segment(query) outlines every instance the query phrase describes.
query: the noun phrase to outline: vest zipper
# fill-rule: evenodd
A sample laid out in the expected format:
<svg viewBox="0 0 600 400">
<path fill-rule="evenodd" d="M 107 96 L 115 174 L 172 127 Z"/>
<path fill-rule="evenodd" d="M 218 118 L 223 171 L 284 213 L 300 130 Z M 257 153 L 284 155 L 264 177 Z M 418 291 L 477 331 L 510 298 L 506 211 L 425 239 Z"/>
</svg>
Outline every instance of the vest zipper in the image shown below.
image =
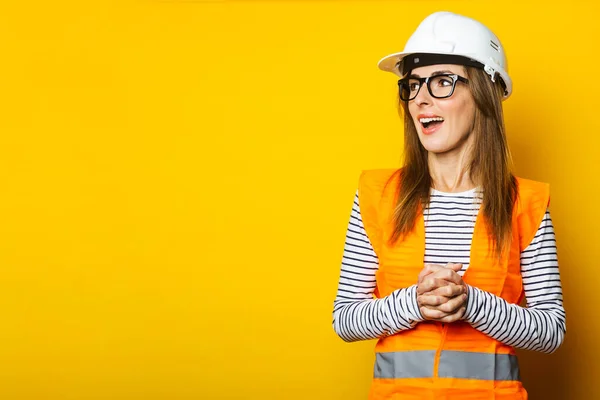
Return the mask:
<svg viewBox="0 0 600 400">
<path fill-rule="evenodd" d="M 441 323 L 442 332 L 438 348 L 437 348 L 434 361 L 434 366 L 433 377 L 438 379 L 439 375 L 439 363 L 442 349 L 443 349 L 446 337 L 448 327 L 446 323 Z"/>
</svg>

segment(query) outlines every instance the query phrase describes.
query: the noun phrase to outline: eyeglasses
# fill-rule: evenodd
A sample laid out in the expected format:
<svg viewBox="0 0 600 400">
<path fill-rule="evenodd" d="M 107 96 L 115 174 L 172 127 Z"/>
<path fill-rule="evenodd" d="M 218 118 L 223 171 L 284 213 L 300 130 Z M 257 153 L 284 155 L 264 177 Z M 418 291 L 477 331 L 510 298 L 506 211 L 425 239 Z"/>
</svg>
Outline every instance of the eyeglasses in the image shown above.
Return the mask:
<svg viewBox="0 0 600 400">
<path fill-rule="evenodd" d="M 401 101 L 409 101 L 415 99 L 424 83 L 426 84 L 430 95 L 435 98 L 447 98 L 452 96 L 456 86 L 456 82 L 459 81 L 467 84 L 468 80 L 456 74 L 441 74 L 422 78 L 413 77 L 405 78 L 398 80 L 398 82 Z"/>
</svg>

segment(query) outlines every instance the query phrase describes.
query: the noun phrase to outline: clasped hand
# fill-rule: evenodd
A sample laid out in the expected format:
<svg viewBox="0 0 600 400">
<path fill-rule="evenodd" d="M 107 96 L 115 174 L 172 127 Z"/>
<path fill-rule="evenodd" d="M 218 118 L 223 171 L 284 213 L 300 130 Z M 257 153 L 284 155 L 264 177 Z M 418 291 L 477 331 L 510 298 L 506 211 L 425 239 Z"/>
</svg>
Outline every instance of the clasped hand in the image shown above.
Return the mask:
<svg viewBox="0 0 600 400">
<path fill-rule="evenodd" d="M 425 266 L 419 275 L 417 289 L 417 300 L 422 316 L 427 320 L 449 323 L 462 319 L 466 311 L 467 287 L 458 273 L 463 265 L 459 264 L 448 264 L 444 266 L 432 264 L 425 264 Z"/>
</svg>

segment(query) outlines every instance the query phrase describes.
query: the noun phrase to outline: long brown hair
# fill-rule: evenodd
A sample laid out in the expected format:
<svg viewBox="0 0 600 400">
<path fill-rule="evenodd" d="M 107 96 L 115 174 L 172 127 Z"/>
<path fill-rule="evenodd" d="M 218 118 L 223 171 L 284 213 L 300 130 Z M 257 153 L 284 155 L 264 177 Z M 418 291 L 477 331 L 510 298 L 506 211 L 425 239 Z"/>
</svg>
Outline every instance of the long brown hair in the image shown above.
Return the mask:
<svg viewBox="0 0 600 400">
<path fill-rule="evenodd" d="M 493 251 L 498 258 L 509 247 L 512 234 L 512 214 L 517 195 L 517 182 L 511 171 L 511 158 L 506 138 L 502 104 L 503 89 L 498 79 L 495 84 L 483 70 L 471 67 L 465 67 L 467 77 L 469 81 L 468 85 L 476 105 L 473 128 L 474 141 L 467 169 L 472 178 L 483 190 L 483 199 L 481 210 L 487 224 Z M 413 230 L 419 213 L 429 204 L 432 180 L 428 166 L 427 152 L 421 144 L 413 121 L 408 110 L 408 103 L 399 99 L 401 113 L 404 117 L 404 164 L 400 172 L 400 182 L 394 214 L 394 229 L 390 239 L 392 244 L 401 239 Z"/>
</svg>

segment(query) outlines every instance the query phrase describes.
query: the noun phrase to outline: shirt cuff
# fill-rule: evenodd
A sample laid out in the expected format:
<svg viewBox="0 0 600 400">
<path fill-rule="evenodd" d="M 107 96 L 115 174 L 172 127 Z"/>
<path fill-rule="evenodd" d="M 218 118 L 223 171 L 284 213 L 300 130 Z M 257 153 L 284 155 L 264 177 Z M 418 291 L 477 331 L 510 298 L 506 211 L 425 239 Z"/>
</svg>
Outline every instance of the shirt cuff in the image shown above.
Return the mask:
<svg viewBox="0 0 600 400">
<path fill-rule="evenodd" d="M 417 297 L 417 286 L 416 284 L 409 287 L 408 290 L 410 294 L 407 299 L 411 304 L 411 308 L 415 310 L 415 311 L 412 316 L 415 322 L 421 322 L 425 320 L 421 313 L 420 308 L 418 304 Z"/>
<path fill-rule="evenodd" d="M 467 304 L 465 314 L 463 319 L 470 324 L 474 323 L 474 319 L 478 312 L 478 301 L 477 303 L 478 293 L 479 289 L 467 284 Z"/>
</svg>

